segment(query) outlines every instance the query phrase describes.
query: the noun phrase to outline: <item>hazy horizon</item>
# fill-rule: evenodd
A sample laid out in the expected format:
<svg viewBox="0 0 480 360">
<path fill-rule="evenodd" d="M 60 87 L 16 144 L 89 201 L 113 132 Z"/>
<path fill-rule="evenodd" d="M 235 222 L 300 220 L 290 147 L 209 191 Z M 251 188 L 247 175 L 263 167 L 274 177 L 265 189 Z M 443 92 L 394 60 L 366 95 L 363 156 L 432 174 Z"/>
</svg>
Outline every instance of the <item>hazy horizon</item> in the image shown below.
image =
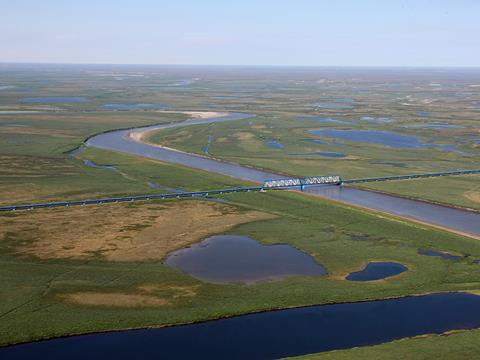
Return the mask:
<svg viewBox="0 0 480 360">
<path fill-rule="evenodd" d="M 266 66 L 347 67 L 480 67 L 480 24 L 477 20 L 480 2 L 472 0 L 462 0 L 454 2 L 447 0 L 393 0 L 388 2 L 377 0 L 354 1 L 346 0 L 337 2 L 306 0 L 291 1 L 277 0 L 230 2 L 181 0 L 176 2 L 147 0 L 129 1 L 106 0 L 99 3 L 92 0 L 79 2 L 19 0 L 2 4 L 3 19 L 0 25 L 0 63 L 31 63 L 115 65 Z"/>
</svg>

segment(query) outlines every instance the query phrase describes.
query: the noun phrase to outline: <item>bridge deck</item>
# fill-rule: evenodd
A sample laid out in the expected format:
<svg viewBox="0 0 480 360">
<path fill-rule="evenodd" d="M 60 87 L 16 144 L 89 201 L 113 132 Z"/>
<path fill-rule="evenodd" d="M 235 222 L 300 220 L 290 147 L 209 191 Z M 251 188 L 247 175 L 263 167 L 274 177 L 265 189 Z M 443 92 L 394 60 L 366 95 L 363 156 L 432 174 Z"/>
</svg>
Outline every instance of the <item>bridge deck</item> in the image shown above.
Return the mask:
<svg viewBox="0 0 480 360">
<path fill-rule="evenodd" d="M 61 207 L 100 204 L 123 202 L 162 199 L 202 197 L 207 197 L 211 195 L 217 195 L 229 193 L 260 191 L 267 189 L 271 190 L 292 189 L 296 188 L 301 189 L 305 186 L 326 186 L 369 182 L 382 181 L 398 180 L 447 176 L 457 175 L 480 174 L 480 170 L 461 170 L 459 171 L 442 172 L 404 175 L 343 180 L 338 177 L 339 181 L 320 185 L 317 183 L 310 183 L 302 181 L 298 184 L 294 182 L 290 185 L 283 184 L 280 182 L 278 186 L 273 186 L 263 187 L 265 186 L 221 189 L 205 191 L 174 193 L 144 195 L 110 198 L 96 199 L 78 200 L 59 202 L 39 203 L 20 205 L 1 206 L 0 211 L 9 211 Z M 309 180 L 314 178 L 305 178 Z"/>
</svg>

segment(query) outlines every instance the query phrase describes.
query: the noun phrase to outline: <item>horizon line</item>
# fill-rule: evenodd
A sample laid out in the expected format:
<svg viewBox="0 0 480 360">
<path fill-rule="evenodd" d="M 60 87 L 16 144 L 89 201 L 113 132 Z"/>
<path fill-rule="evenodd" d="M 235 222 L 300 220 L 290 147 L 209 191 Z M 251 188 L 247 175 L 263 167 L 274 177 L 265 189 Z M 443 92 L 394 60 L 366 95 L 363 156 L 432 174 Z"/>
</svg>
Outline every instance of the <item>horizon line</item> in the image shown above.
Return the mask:
<svg viewBox="0 0 480 360">
<path fill-rule="evenodd" d="M 175 66 L 184 67 L 252 67 L 257 67 L 296 68 L 411 68 L 449 69 L 447 68 L 462 69 L 480 69 L 480 65 L 314 65 L 292 64 L 206 64 L 184 63 L 123 63 L 93 62 L 41 62 L 19 61 L 0 61 L 0 65 L 73 65 L 96 66 L 102 65 L 107 66 L 162 66 L 171 67 Z"/>
</svg>

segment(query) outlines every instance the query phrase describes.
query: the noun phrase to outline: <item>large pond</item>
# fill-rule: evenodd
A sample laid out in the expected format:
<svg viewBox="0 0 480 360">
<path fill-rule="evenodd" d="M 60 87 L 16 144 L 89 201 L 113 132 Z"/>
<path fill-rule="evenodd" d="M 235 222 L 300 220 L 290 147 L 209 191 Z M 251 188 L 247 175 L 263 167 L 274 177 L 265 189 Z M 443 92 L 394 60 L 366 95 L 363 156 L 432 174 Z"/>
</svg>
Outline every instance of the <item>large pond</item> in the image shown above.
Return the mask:
<svg viewBox="0 0 480 360">
<path fill-rule="evenodd" d="M 289 245 L 284 244 L 276 245 L 263 245 L 247 236 L 227 235 L 218 235 L 209 238 L 188 248 L 182 249 L 174 252 L 169 255 L 165 263 L 203 281 L 214 283 L 249 283 L 278 280 L 291 276 L 321 276 L 327 273 L 326 269 L 315 261 L 311 256 Z"/>
<path fill-rule="evenodd" d="M 464 293 L 445 293 L 396 299 L 316 306 L 259 313 L 188 325 L 163 328 L 104 333 L 63 338 L 20 345 L 0 349 L 0 357 L 12 360 L 26 358 L 84 360 L 86 354 L 119 359 L 159 358 L 166 359 L 188 359 L 192 358 L 217 359 L 272 359 L 377 344 L 402 338 L 434 333 L 442 333 L 453 330 L 480 328 L 480 296 Z"/>
<path fill-rule="evenodd" d="M 346 280 L 353 281 L 371 281 L 383 279 L 400 274 L 408 270 L 408 268 L 401 264 L 393 262 L 370 262 L 363 270 L 350 273 L 346 278 Z"/>
<path fill-rule="evenodd" d="M 309 130 L 310 133 L 316 136 L 359 142 L 364 142 L 378 144 L 398 148 L 418 148 L 426 146 L 426 145 L 422 143 L 418 137 L 407 135 L 399 134 L 387 131 L 369 130 L 350 130 L 328 129 L 319 129 L 317 130 Z"/>
</svg>

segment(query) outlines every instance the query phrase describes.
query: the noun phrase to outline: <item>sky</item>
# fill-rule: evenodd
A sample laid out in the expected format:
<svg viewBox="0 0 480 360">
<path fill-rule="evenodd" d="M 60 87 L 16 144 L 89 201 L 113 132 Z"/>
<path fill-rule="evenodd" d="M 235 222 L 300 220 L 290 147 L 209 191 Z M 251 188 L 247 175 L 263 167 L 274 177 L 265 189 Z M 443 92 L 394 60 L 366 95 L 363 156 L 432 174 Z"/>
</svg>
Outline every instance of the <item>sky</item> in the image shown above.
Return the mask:
<svg viewBox="0 0 480 360">
<path fill-rule="evenodd" d="M 146 64 L 294 65 L 318 66 L 480 66 L 480 0 L 226 0 L 0 0 L 0 62 Z"/>
</svg>

